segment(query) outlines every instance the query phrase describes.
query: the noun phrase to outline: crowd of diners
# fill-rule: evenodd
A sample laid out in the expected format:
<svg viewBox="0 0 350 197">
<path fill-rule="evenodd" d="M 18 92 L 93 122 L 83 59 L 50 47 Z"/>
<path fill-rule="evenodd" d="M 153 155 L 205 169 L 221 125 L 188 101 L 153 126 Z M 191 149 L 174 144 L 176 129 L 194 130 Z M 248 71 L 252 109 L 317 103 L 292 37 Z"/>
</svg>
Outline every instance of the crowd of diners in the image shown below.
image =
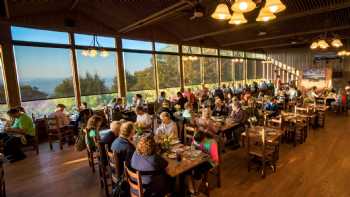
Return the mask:
<svg viewBox="0 0 350 197">
<path fill-rule="evenodd" d="M 141 94 L 136 94 L 133 99 L 132 110 L 127 109 L 122 98 L 117 98 L 110 104 L 111 114 L 121 114 L 113 117 L 108 126 L 105 125 L 105 118 L 110 115 L 106 111 L 106 116 L 95 115 L 85 102 L 80 109 L 78 121 L 74 125 L 67 115 L 63 104 L 58 104 L 56 110 L 47 116 L 57 117 L 59 130 L 70 128 L 80 128 L 81 132 L 76 135 L 84 135 L 85 142 L 89 151 L 97 151 L 97 143 L 107 144 L 109 149 L 115 153 L 119 160 L 118 167 L 123 172 L 125 161 L 132 169 L 144 172 L 158 172 L 154 174 L 142 175 L 142 181 L 145 186 L 145 191 L 152 196 L 161 196 L 172 192 L 174 182 L 165 172 L 167 161 L 160 155 L 157 144 L 159 139 L 167 139 L 183 141 L 179 136 L 180 131 L 177 124 L 179 120 L 194 127 L 196 132 L 193 136 L 192 145 L 210 156 L 210 161 L 201 165 L 187 173 L 186 180 L 189 192 L 193 195 L 197 195 L 199 186 L 205 172 L 219 164 L 219 150 L 222 145 L 217 136 L 219 131 L 215 122 L 212 117 L 224 117 L 237 125 L 225 132 L 225 141 L 223 145 L 235 149 L 240 147 L 240 136 L 247 126 L 247 122 L 253 117 L 257 122 L 263 118 L 256 107 L 259 100 L 263 100 L 261 108 L 270 112 L 269 116 L 273 117 L 279 115 L 282 106 L 286 106 L 288 102 L 298 100 L 315 102 L 320 98 L 327 98 L 331 100 L 328 104 L 342 110 L 348 110 L 350 90 L 350 84 L 336 92 L 332 91 L 318 91 L 315 86 L 306 92 L 298 90 L 294 81 L 283 85 L 278 75 L 275 81 L 263 81 L 249 85 L 238 85 L 234 87 L 227 84 L 211 89 L 207 88 L 204 83 L 200 89 L 194 91 L 190 88 L 182 89 L 174 96 L 161 92 L 151 112 Z M 35 136 L 33 120 L 22 107 L 11 108 L 7 113 L 11 119 L 4 125 L 4 132 L 0 132 L 0 138 L 4 143 L 4 153 L 7 159 L 12 162 L 26 158 L 21 149 L 22 145 Z M 65 141 L 70 144 L 71 138 Z M 108 130 L 104 130 L 107 126 Z"/>
</svg>

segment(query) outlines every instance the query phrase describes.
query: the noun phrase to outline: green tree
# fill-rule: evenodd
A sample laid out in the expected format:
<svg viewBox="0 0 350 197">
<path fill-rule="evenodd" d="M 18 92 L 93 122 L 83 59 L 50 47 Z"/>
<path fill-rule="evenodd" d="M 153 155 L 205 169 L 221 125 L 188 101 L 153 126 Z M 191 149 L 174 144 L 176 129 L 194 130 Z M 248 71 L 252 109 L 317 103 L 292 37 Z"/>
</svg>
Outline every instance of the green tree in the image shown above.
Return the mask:
<svg viewBox="0 0 350 197">
<path fill-rule="evenodd" d="M 68 97 L 74 95 L 74 91 L 72 78 L 66 78 L 68 79 L 64 79 L 59 85 L 55 87 L 54 92 L 54 96 L 57 97 Z"/>
<path fill-rule="evenodd" d="M 46 99 L 48 98 L 48 94 L 45 93 L 40 91 L 37 87 L 33 87 L 29 85 L 21 85 L 20 88 L 21 95 L 24 100 L 35 100 Z"/>
</svg>

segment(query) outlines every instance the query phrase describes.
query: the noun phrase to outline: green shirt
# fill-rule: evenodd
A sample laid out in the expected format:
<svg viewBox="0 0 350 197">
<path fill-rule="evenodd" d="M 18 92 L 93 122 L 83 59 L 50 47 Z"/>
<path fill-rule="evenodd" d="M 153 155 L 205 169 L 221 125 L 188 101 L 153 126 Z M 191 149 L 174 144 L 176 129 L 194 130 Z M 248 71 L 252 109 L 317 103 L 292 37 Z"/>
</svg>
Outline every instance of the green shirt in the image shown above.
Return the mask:
<svg viewBox="0 0 350 197">
<path fill-rule="evenodd" d="M 12 126 L 12 128 L 22 129 L 24 130 L 26 135 L 35 136 L 35 128 L 32 120 L 27 114 L 23 113 L 17 118 L 15 120 Z"/>
</svg>

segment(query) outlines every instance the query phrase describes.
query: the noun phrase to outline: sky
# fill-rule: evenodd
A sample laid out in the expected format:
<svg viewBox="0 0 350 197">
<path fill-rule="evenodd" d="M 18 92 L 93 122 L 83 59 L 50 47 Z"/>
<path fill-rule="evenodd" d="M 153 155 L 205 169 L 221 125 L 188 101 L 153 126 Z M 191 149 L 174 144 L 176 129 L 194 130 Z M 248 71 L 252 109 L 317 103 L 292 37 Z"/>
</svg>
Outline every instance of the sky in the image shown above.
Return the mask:
<svg viewBox="0 0 350 197">
<path fill-rule="evenodd" d="M 15 56 L 19 77 L 26 80 L 37 78 L 65 78 L 71 76 L 70 59 L 70 50 L 68 49 L 32 47 L 22 46 L 15 46 L 14 49 Z M 78 70 L 79 74 L 85 74 L 86 70 L 92 73 L 98 72 L 98 74 L 104 78 L 110 78 L 115 76 L 116 72 L 116 56 L 111 53 L 105 58 L 99 56 L 94 58 L 81 56 L 81 50 L 77 50 L 77 54 Z M 68 32 L 58 32 L 18 27 L 11 27 L 13 40 L 39 42 L 65 44 L 69 44 Z M 124 53 L 124 63 L 126 70 L 132 73 L 150 66 L 151 54 L 146 54 Z M 151 42 L 122 39 L 123 48 L 133 49 L 152 50 L 152 46 Z M 77 45 L 89 46 L 92 42 L 93 36 L 91 35 L 75 34 L 75 41 Z M 115 42 L 114 38 L 98 36 L 98 41 L 101 46 L 111 48 L 115 47 Z M 157 44 L 157 48 L 167 46 L 163 44 Z"/>
</svg>

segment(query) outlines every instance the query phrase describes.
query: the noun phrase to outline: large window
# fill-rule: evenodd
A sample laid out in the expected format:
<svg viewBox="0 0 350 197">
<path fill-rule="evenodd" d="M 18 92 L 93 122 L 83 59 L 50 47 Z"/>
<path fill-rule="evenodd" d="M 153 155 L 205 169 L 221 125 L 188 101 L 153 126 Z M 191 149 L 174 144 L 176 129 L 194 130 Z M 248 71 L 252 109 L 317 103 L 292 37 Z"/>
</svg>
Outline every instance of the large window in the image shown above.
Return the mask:
<svg viewBox="0 0 350 197">
<path fill-rule="evenodd" d="M 204 83 L 207 84 L 211 84 L 214 86 L 216 86 L 219 80 L 218 67 L 218 58 L 208 57 L 202 57 L 204 73 Z"/>
<path fill-rule="evenodd" d="M 93 35 L 79 34 L 74 34 L 75 38 L 75 45 L 85 46 L 89 46 L 93 45 L 93 39 L 94 39 Z M 96 46 L 98 44 L 100 47 L 115 48 L 115 39 L 112 37 L 96 36 L 96 39 L 98 43 L 95 43 Z"/>
<path fill-rule="evenodd" d="M 244 80 L 244 63 L 242 62 L 236 62 L 235 65 L 235 81 L 239 81 Z"/>
<path fill-rule="evenodd" d="M 263 74 L 264 66 L 265 66 L 262 62 L 262 61 L 257 60 L 256 63 L 256 79 L 261 79 L 263 78 Z"/>
<path fill-rule="evenodd" d="M 122 39 L 122 46 L 124 49 L 128 49 L 143 50 L 147 50 L 151 51 L 152 49 L 152 42 L 144 41 L 134 40 L 126 39 Z"/>
<path fill-rule="evenodd" d="M 155 50 L 159 52 L 169 52 L 178 53 L 179 49 L 178 45 L 174 44 L 163 43 L 155 42 Z"/>
<path fill-rule="evenodd" d="M 167 95 L 172 95 L 176 93 L 179 89 L 180 85 L 180 81 L 179 60 L 179 56 L 175 55 L 169 55 L 157 54 L 156 57 L 157 62 L 158 80 L 159 87 L 160 91 L 165 91 L 169 94 Z"/>
<path fill-rule="evenodd" d="M 4 86 L 5 86 L 4 83 L 2 73 L 3 73 L 2 71 L 3 67 L 3 63 L 1 47 L 0 45 L 0 112 L 5 112 L 7 110 L 6 99 L 5 91 Z"/>
<path fill-rule="evenodd" d="M 247 79 L 255 79 L 255 60 L 247 60 Z"/>
<path fill-rule="evenodd" d="M 141 94 L 149 101 L 154 101 L 156 97 L 155 92 L 154 66 L 153 57 L 152 59 L 152 54 L 134 53 L 128 52 L 124 52 L 124 62 L 126 78 L 126 84 L 128 92 L 128 102 L 132 102 L 132 97 L 137 93 Z"/>
<path fill-rule="evenodd" d="M 233 64 L 232 59 L 225 58 L 221 58 L 221 82 L 230 82 L 234 80 L 233 77 Z"/>
<path fill-rule="evenodd" d="M 70 58 L 70 49 L 36 47 L 20 46 L 14 46 L 14 50 L 20 88 L 21 97 L 22 101 L 27 101 L 42 100 L 55 98 L 74 97 L 74 90 L 72 80 Z M 48 105 L 36 105 L 34 108 L 29 105 L 35 102 L 30 102 L 25 104 L 27 108 L 32 108 L 34 113 L 38 112 L 43 113 L 53 111 L 56 103 L 51 101 Z M 68 107 L 74 106 L 74 98 L 72 102 L 66 103 Z"/>
<path fill-rule="evenodd" d="M 82 101 L 88 103 L 90 107 L 95 108 L 100 108 L 104 105 L 109 103 L 113 96 L 109 96 L 106 94 L 116 93 L 118 88 L 117 70 L 116 63 L 116 55 L 112 52 L 106 57 L 97 56 L 93 58 L 91 57 L 82 55 L 82 50 L 77 50 L 77 59 L 78 69 L 80 84 L 80 88 L 82 97 Z M 97 96 L 91 96 L 95 94 Z M 106 96 L 100 96 L 104 94 Z"/>
<path fill-rule="evenodd" d="M 200 61 L 198 57 L 196 60 L 188 60 L 188 57 L 187 60 L 183 60 L 184 74 L 184 78 L 185 86 L 200 85 L 202 81 L 201 80 L 201 70 Z"/>
<path fill-rule="evenodd" d="M 12 35 L 12 39 L 18 41 L 40 42 L 47 43 L 65 44 L 69 44 L 68 32 L 61 32 L 51 31 L 36 29 L 20 27 L 12 26 L 11 29 Z"/>
</svg>

